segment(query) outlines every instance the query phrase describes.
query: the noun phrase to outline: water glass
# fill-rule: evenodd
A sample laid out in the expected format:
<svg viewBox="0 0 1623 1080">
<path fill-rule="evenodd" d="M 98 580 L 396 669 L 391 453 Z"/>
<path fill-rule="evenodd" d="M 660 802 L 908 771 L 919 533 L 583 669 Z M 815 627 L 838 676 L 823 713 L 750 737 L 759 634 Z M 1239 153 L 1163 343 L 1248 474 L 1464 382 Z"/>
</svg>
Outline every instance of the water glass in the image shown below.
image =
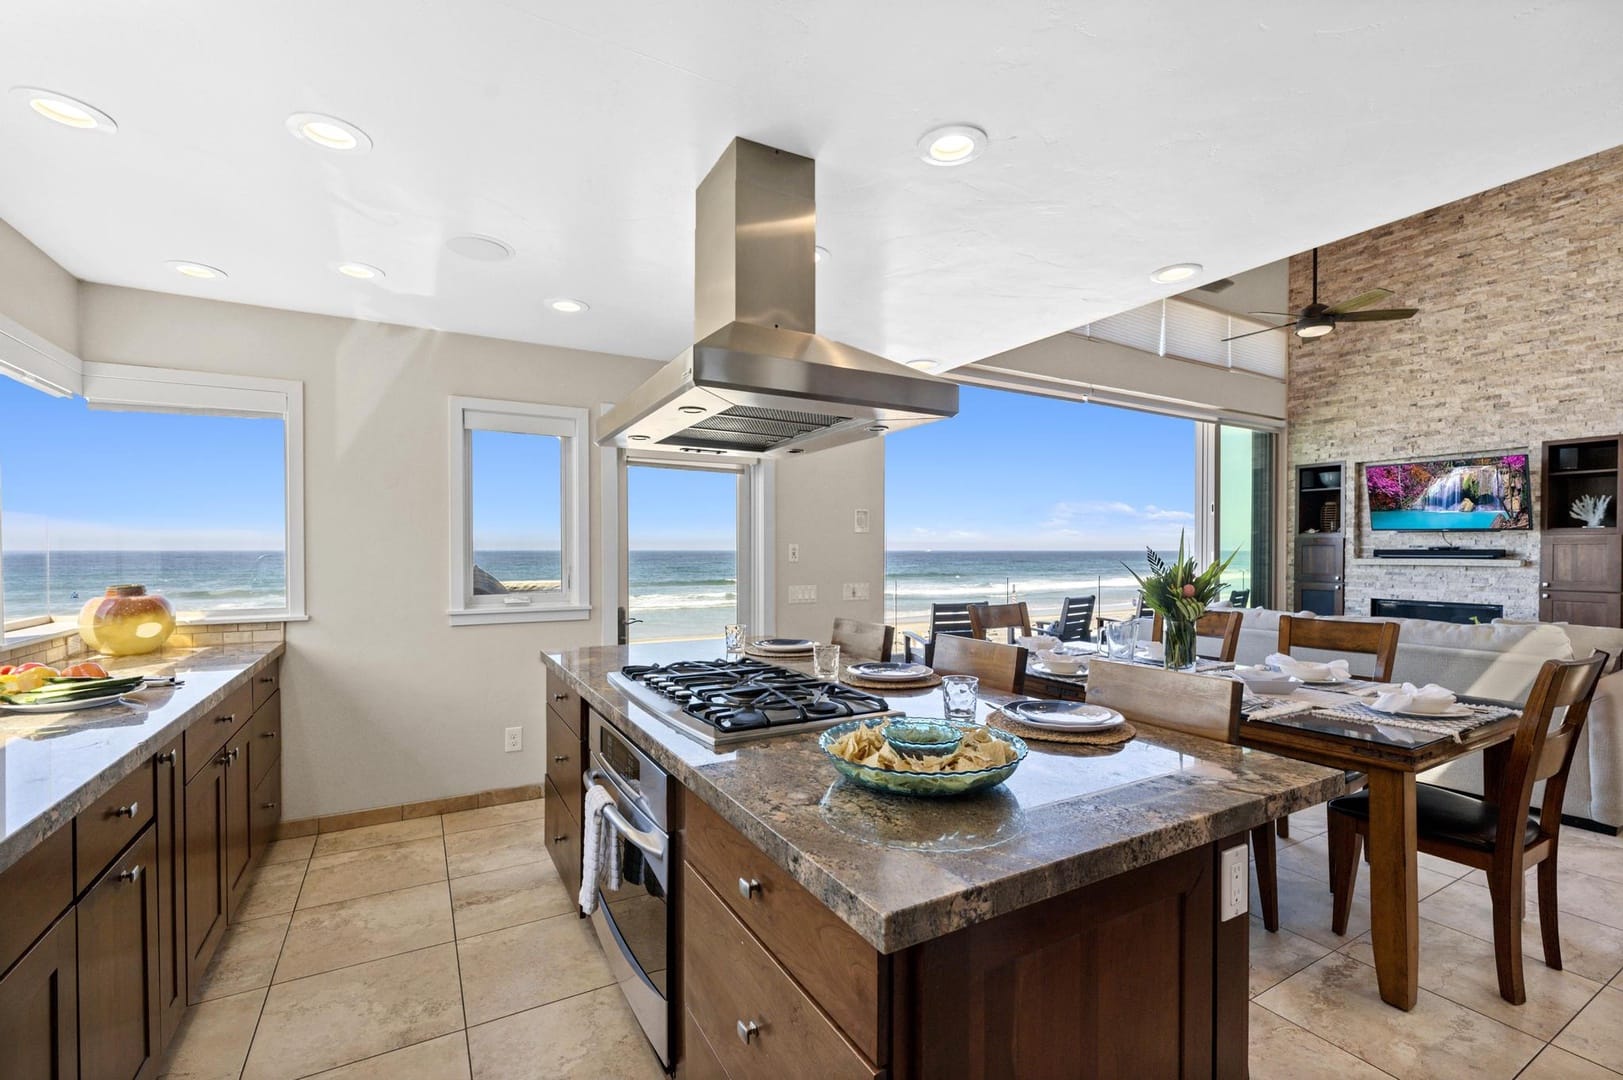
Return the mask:
<svg viewBox="0 0 1623 1080">
<path fill-rule="evenodd" d="M 945 718 L 952 721 L 973 722 L 976 717 L 978 698 L 978 678 L 974 676 L 960 675 L 946 675 L 941 678 Z"/>
<path fill-rule="evenodd" d="M 748 627 L 744 624 L 728 624 L 724 626 L 725 645 L 726 651 L 730 654 L 737 654 L 743 652 L 747 643 Z"/>
<path fill-rule="evenodd" d="M 841 649 L 839 645 L 820 645 L 814 645 L 812 651 L 813 657 L 814 677 L 836 682 L 840 673 L 840 653 Z"/>
<path fill-rule="evenodd" d="M 1110 658 L 1132 659 L 1135 652 L 1138 626 L 1136 619 L 1125 619 L 1107 625 L 1105 632 L 1107 651 Z"/>
</svg>

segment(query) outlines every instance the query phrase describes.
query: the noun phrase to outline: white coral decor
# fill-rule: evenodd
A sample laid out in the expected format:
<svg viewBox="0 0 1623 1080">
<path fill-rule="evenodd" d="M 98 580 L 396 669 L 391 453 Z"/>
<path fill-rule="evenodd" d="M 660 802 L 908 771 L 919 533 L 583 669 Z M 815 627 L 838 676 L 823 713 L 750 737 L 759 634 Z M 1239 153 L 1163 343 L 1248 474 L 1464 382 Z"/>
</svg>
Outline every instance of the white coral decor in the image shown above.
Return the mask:
<svg viewBox="0 0 1623 1080">
<path fill-rule="evenodd" d="M 1601 527 L 1605 516 L 1606 510 L 1613 498 L 1609 494 L 1598 497 L 1586 495 L 1578 498 L 1572 503 L 1570 511 L 1572 517 L 1584 521 L 1587 527 Z"/>
</svg>

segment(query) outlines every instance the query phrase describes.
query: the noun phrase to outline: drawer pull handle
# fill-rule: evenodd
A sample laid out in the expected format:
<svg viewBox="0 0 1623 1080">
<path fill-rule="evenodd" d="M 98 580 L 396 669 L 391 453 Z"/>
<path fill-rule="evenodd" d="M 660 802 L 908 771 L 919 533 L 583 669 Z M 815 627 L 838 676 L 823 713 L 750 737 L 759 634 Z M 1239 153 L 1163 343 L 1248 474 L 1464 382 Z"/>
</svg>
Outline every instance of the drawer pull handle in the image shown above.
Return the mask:
<svg viewBox="0 0 1623 1080">
<path fill-rule="evenodd" d="M 760 1030 L 759 1024 L 752 1020 L 741 1020 L 737 1021 L 737 1033 L 740 1040 L 747 1045 L 757 1036 Z"/>
<path fill-rule="evenodd" d="M 228 751 L 222 753 L 216 760 L 216 765 L 227 766 L 231 763 L 231 753 Z"/>
<path fill-rule="evenodd" d="M 762 887 L 759 881 L 753 878 L 748 879 L 740 877 L 738 881 L 738 890 L 741 897 L 746 900 L 754 900 L 762 891 Z"/>
<path fill-rule="evenodd" d="M 569 695 L 567 691 L 563 692 L 554 692 L 551 696 L 552 701 L 562 701 L 567 699 Z"/>
<path fill-rule="evenodd" d="M 235 718 L 235 713 L 218 716 L 215 718 L 217 723 L 228 723 L 233 722 Z"/>
<path fill-rule="evenodd" d="M 143 867 L 137 864 L 119 874 L 117 878 L 121 881 L 134 883 L 139 881 L 143 871 Z"/>
<path fill-rule="evenodd" d="M 277 737 L 277 732 L 273 730 L 262 732 L 260 737 L 269 739 L 273 739 Z"/>
<path fill-rule="evenodd" d="M 176 751 L 167 751 L 156 756 L 156 761 L 162 764 L 174 765 L 177 759 Z"/>
<path fill-rule="evenodd" d="M 128 817 L 133 818 L 139 811 L 139 805 L 138 801 L 133 801 L 125 806 L 118 807 L 111 811 L 109 816 L 114 817 Z"/>
<path fill-rule="evenodd" d="M 552 760 L 556 763 L 562 764 L 569 761 L 569 755 L 555 755 Z"/>
<path fill-rule="evenodd" d="M 263 684 L 270 684 L 275 682 L 275 678 L 271 676 L 261 676 L 258 681 Z"/>
<path fill-rule="evenodd" d="M 567 838 L 569 834 L 559 834 L 552 837 L 552 842 L 556 844 L 562 844 Z"/>
<path fill-rule="evenodd" d="M 268 810 L 272 810 L 276 808 L 277 803 L 273 802 L 262 803 L 262 809 Z"/>
</svg>

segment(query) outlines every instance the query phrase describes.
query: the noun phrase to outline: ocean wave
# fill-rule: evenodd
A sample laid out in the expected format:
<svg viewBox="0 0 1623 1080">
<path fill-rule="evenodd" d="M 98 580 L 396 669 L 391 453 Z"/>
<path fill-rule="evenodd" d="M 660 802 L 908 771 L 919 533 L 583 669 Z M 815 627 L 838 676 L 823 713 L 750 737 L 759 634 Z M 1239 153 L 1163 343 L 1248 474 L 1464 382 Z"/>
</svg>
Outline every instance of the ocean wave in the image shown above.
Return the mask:
<svg viewBox="0 0 1623 1080">
<path fill-rule="evenodd" d="M 651 580 L 634 579 L 631 583 L 633 588 L 688 587 L 717 586 L 736 586 L 736 578 L 732 577 L 724 578 L 679 578 L 664 580 L 659 579 Z"/>
<path fill-rule="evenodd" d="M 1100 588 L 1138 588 L 1137 580 L 1127 575 L 1108 577 L 1079 576 L 1073 577 L 1021 577 L 1012 575 L 1006 580 L 991 580 L 978 577 L 956 578 L 887 578 L 886 594 L 904 597 L 928 597 L 953 598 L 990 595 L 1002 596 L 1009 586 L 1021 594 L 1089 590 Z"/>
<path fill-rule="evenodd" d="M 736 604 L 736 594 L 732 592 L 709 592 L 707 593 L 645 594 L 631 593 L 628 606 L 633 612 L 646 611 L 674 611 L 693 608 L 712 608 L 731 607 Z"/>
</svg>

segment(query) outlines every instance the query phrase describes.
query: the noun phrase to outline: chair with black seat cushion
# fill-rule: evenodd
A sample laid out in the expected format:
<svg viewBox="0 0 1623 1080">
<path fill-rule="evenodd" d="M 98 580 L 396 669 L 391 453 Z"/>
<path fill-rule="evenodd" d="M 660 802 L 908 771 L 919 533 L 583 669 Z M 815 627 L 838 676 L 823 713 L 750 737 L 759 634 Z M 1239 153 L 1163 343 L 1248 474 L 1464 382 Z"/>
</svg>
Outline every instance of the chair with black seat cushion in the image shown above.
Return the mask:
<svg viewBox="0 0 1623 1080">
<path fill-rule="evenodd" d="M 1525 1002 L 1521 938 L 1526 870 L 1537 865 L 1539 918 L 1546 965 L 1559 971 L 1562 965 L 1558 924 L 1557 859 L 1561 813 L 1570 766 L 1607 655 L 1597 651 L 1587 660 L 1545 662 L 1529 696 L 1496 789 L 1481 797 L 1422 783 L 1416 783 L 1416 822 L 1419 851 L 1485 871 L 1492 900 L 1494 939 L 1499 990 L 1505 1000 L 1517 1006 Z M 1333 902 L 1333 930 L 1346 933 L 1362 843 L 1369 831 L 1369 799 L 1367 791 L 1334 799 L 1329 805 L 1329 838 Z M 1539 780 L 1546 784 L 1537 817 L 1531 815 L 1532 789 Z M 1558 710 L 1564 710 L 1558 729 L 1549 730 Z"/>
<path fill-rule="evenodd" d="M 1079 597 L 1067 597 L 1063 599 L 1059 619 L 1043 628 L 1042 632 L 1058 638 L 1063 642 L 1094 640 L 1093 623 L 1097 597 L 1090 595 Z"/>
<path fill-rule="evenodd" d="M 928 637 L 909 630 L 902 631 L 905 660 L 909 662 L 922 662 L 929 665 L 932 661 L 934 643 L 943 635 L 969 637 L 972 633 L 968 603 L 942 603 L 931 605 L 930 631 Z M 915 645 L 918 651 L 915 656 Z"/>
</svg>

